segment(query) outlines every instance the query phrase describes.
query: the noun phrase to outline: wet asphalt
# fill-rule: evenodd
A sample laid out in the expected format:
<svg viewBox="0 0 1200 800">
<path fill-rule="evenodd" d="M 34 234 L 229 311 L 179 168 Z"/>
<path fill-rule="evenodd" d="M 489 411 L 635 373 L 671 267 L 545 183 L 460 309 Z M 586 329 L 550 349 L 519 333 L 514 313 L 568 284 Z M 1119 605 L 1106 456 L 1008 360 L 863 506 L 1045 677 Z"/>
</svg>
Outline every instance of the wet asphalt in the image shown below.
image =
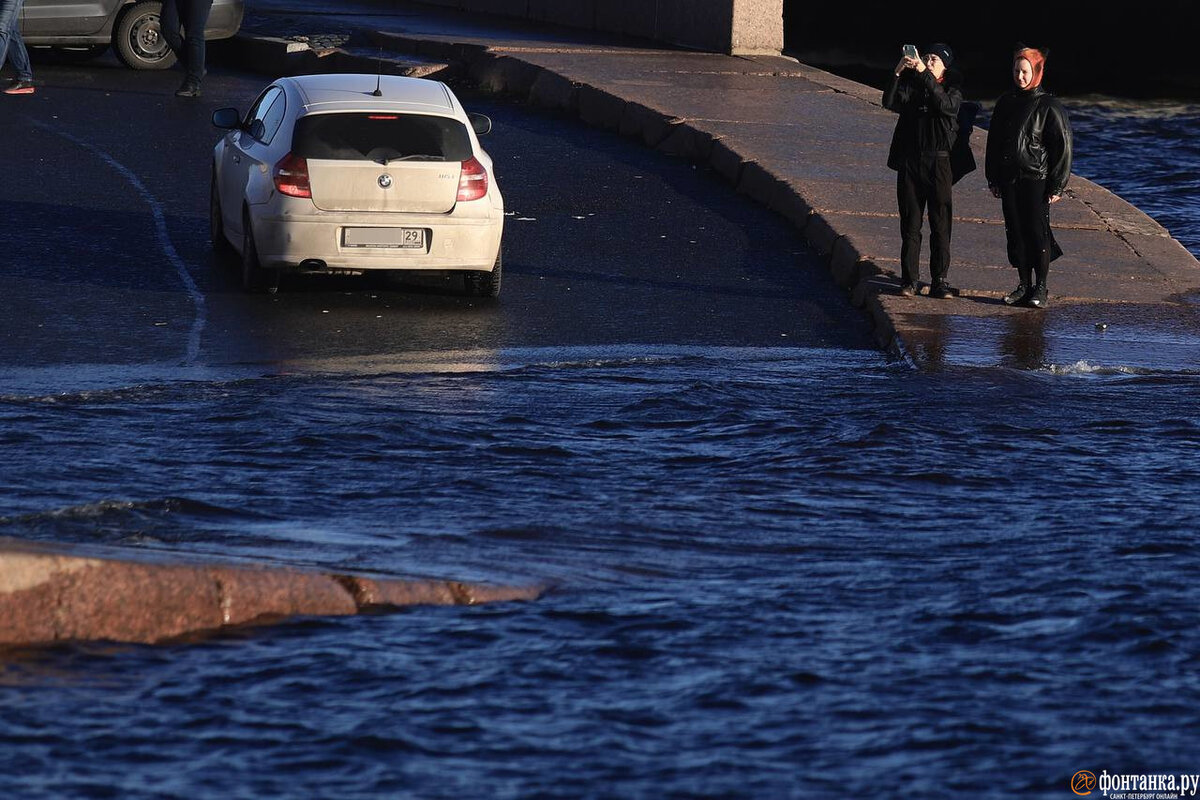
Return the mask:
<svg viewBox="0 0 1200 800">
<path fill-rule="evenodd" d="M 122 67 L 110 54 L 78 66 L 34 55 L 39 91 L 32 97 L 0 97 L 0 162 L 5 245 L 0 252 L 0 285 L 8 312 L 0 319 L 0 361 L 10 372 L 60 367 L 120 369 L 133 366 L 292 365 L 372 358 L 455 357 L 509 348 L 650 345 L 873 347 L 867 325 L 791 227 L 743 199 L 702 167 L 656 154 L 618 136 L 456 86 L 468 108 L 492 115 L 496 129 L 485 140 L 506 200 L 505 284 L 498 301 L 467 298 L 446 282 L 314 277 L 286 280 L 275 295 L 244 295 L 233 268 L 212 254 L 208 239 L 207 196 L 212 147 L 219 137 L 209 120 L 218 106 L 246 108 L 269 79 L 214 63 L 199 101 L 174 98 L 180 72 L 136 72 Z"/>
</svg>

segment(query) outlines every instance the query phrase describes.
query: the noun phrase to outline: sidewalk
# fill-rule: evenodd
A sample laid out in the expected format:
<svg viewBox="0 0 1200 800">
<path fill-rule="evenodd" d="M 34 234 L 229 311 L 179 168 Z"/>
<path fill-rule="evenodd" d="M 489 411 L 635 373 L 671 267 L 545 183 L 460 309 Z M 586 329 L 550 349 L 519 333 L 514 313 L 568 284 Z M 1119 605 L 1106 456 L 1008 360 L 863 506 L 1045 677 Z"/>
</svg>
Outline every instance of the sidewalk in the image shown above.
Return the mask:
<svg viewBox="0 0 1200 800">
<path fill-rule="evenodd" d="M 309 0 L 251 0 L 242 33 L 229 49 L 242 67 L 277 74 L 314 71 L 374 71 L 386 51 L 389 71 L 435 77 L 464 74 L 483 90 L 516 95 L 538 106 L 579 116 L 584 122 L 631 136 L 667 154 L 708 164 L 738 191 L 787 218 L 827 261 L 836 282 L 873 318 L 879 345 L 927 369 L 950 363 L 987 365 L 1001 363 L 1019 362 L 1039 353 L 1056 364 L 1078 360 L 1169 369 L 1200 368 L 1200 309 L 1183 296 L 1200 288 L 1200 266 L 1192 255 L 1146 214 L 1094 183 L 1073 175 L 1066 197 L 1052 208 L 1052 221 L 1065 255 L 1052 266 L 1050 310 L 1007 309 L 1000 298 L 1015 285 L 1015 273 L 1007 263 L 1000 205 L 986 188 L 982 167 L 986 131 L 976 128 L 971 139 L 980 168 L 956 185 L 952 279 L 962 296 L 942 301 L 898 295 L 899 240 L 893 172 L 884 165 L 895 117 L 880 106 L 882 92 L 782 57 L 739 57 L 686 51 L 628 39 L 445 10 L 397 0 L 343 2 L 335 15 Z M 320 58 L 296 36 L 315 42 Z"/>
</svg>

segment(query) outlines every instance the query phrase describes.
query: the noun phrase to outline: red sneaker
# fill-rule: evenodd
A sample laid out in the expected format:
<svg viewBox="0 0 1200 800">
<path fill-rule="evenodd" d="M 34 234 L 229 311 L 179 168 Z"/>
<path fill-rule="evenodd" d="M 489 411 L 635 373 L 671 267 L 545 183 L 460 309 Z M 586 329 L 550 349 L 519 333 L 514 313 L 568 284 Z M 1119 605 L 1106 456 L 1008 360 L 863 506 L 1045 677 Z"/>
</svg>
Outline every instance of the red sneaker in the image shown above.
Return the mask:
<svg viewBox="0 0 1200 800">
<path fill-rule="evenodd" d="M 13 95 L 22 95 L 35 93 L 35 85 L 30 81 L 18 80 L 13 82 L 10 86 L 4 89 L 4 94 Z"/>
</svg>

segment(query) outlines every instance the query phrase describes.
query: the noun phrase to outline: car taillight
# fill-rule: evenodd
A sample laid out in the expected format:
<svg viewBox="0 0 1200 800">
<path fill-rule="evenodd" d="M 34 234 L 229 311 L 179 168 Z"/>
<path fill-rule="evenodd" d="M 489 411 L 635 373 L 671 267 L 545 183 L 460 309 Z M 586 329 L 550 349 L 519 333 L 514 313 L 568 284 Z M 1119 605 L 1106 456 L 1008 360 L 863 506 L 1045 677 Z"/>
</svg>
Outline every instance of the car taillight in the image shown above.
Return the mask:
<svg viewBox="0 0 1200 800">
<path fill-rule="evenodd" d="M 274 167 L 273 176 L 275 187 L 281 193 L 289 196 L 303 198 L 311 198 L 311 189 L 306 159 L 289 152 Z"/>
<path fill-rule="evenodd" d="M 485 196 L 488 191 L 488 175 L 486 169 L 474 156 L 463 162 L 457 197 L 458 202 L 477 200 Z"/>
</svg>

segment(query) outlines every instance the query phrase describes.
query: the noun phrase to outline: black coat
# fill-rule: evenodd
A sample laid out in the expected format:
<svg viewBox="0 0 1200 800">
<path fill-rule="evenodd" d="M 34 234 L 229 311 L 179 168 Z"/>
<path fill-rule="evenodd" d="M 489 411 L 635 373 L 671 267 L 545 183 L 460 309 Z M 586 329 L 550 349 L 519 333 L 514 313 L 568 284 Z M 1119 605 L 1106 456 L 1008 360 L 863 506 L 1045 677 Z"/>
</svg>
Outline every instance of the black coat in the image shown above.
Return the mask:
<svg viewBox="0 0 1200 800">
<path fill-rule="evenodd" d="M 1067 114 L 1057 98 L 1038 87 L 1031 90 L 1012 89 L 999 98 L 994 109 L 988 133 L 985 164 L 985 173 L 989 186 L 997 186 L 1020 178 L 1047 181 L 1047 196 L 1060 195 L 1066 186 L 1070 175 L 1072 162 L 1072 132 Z"/>
<path fill-rule="evenodd" d="M 948 70 L 940 84 L 933 76 L 929 69 L 919 73 L 914 70 L 904 70 L 899 77 L 895 75 L 883 95 L 883 107 L 900 114 L 894 130 L 888 157 L 888 167 L 898 170 L 905 163 L 930 165 L 937 154 L 949 154 L 956 140 L 958 125 L 958 114 L 962 99 L 960 80 L 955 72 Z"/>
</svg>

